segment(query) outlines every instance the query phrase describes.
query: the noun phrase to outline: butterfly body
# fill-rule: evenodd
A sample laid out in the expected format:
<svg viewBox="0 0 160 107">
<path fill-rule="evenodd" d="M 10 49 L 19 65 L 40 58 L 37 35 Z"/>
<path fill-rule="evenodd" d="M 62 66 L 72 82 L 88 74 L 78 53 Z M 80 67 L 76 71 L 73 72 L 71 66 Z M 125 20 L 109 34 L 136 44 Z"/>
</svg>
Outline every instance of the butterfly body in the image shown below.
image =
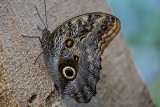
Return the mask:
<svg viewBox="0 0 160 107">
<path fill-rule="evenodd" d="M 82 103 L 86 103 L 90 101 L 91 97 L 96 95 L 96 85 L 100 78 L 99 79 L 99 75 L 101 68 L 101 56 L 104 50 L 108 45 L 112 39 L 116 36 L 120 29 L 120 21 L 115 17 L 109 14 L 98 12 L 93 12 L 95 13 L 90 13 L 78 16 L 70 19 L 64 22 L 51 33 L 45 28 L 42 33 L 41 45 L 42 45 L 45 62 L 49 72 L 55 84 L 56 89 L 63 95 L 67 95 L 76 100 L 77 102 Z"/>
</svg>

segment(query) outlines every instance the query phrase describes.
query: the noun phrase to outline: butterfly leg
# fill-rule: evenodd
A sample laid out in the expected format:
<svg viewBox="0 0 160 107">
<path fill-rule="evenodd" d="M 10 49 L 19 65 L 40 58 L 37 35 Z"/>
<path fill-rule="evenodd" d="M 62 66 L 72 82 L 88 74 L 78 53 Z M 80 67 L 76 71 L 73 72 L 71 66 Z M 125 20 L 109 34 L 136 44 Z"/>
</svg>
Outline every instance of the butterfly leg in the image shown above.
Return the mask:
<svg viewBox="0 0 160 107">
<path fill-rule="evenodd" d="M 34 62 L 34 66 L 41 55 L 42 55 L 44 51 L 42 51 L 37 57 Z"/>
<path fill-rule="evenodd" d="M 43 32 L 43 28 L 42 30 L 38 25 L 37 29 L 38 27 L 38 31 L 39 30 Z"/>
<path fill-rule="evenodd" d="M 38 36 L 29 36 L 21 35 L 22 37 L 31 38 L 38 38 L 40 42 L 41 44 L 42 42 L 42 41 L 40 37 Z M 34 62 L 34 66 L 35 65 L 38 59 L 43 53 L 43 50 L 37 57 Z"/>
<path fill-rule="evenodd" d="M 40 42 L 41 44 L 42 42 L 42 41 L 40 37 L 38 36 L 31 36 L 21 35 L 22 37 L 31 38 L 38 38 Z"/>
</svg>

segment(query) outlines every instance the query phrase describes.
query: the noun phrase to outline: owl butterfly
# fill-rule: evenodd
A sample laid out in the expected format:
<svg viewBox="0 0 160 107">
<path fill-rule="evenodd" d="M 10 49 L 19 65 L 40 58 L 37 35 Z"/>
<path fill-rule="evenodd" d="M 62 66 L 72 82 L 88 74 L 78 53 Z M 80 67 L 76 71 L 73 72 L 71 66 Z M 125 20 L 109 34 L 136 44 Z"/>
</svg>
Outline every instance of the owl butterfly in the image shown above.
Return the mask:
<svg viewBox="0 0 160 107">
<path fill-rule="evenodd" d="M 51 33 L 50 32 L 47 27 L 48 27 L 47 22 L 47 17 L 45 25 L 43 21 L 38 12 L 36 7 L 37 12 L 43 23 L 45 27 L 42 31 L 42 38 L 40 38 L 41 45 L 43 50 L 43 54 L 46 65 L 54 83 L 57 90 L 63 95 L 67 95 L 71 98 L 74 98 L 77 102 L 82 103 L 87 103 L 90 101 L 91 97 L 96 95 L 96 85 L 100 78 L 99 75 L 101 68 L 101 56 L 104 50 L 120 30 L 120 21 L 115 17 L 109 14 L 98 12 L 89 13 L 77 16 L 66 21 L 59 26 Z M 44 0 L 45 4 L 45 15 L 46 13 L 46 3 Z"/>
</svg>

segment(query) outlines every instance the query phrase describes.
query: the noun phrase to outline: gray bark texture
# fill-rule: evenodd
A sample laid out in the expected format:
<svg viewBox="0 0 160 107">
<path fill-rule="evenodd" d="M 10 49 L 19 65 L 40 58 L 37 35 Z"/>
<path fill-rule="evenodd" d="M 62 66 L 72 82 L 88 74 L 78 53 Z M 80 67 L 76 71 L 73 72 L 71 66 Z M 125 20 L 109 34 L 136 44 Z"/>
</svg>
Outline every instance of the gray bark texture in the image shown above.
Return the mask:
<svg viewBox="0 0 160 107">
<path fill-rule="evenodd" d="M 97 85 L 97 95 L 91 99 L 91 102 L 87 104 L 79 104 L 72 101 L 63 101 L 60 97 L 59 93 L 54 89 L 54 84 L 49 75 L 44 63 L 43 56 L 40 57 L 35 65 L 33 63 L 37 57 L 42 51 L 40 43 L 38 39 L 23 38 L 21 35 L 40 36 L 43 34 L 37 29 L 37 25 L 41 28 L 45 28 L 44 27 L 35 9 L 36 5 L 44 21 L 45 17 L 44 10 L 44 4 L 43 0 L 0 0 L 0 107 L 62 107 L 60 106 L 66 107 L 109 107 L 155 107 L 149 94 L 148 90 L 146 86 L 138 74 L 133 63 L 130 52 L 126 46 L 124 40 L 120 34 L 113 40 L 109 46 L 104 52 L 102 59 L 102 69 L 100 75 L 101 78 Z M 49 30 L 52 31 L 60 24 L 64 21 L 75 16 L 86 13 L 93 12 L 103 12 L 110 13 L 107 4 L 105 0 L 46 0 L 47 6 L 47 13 L 49 25 Z"/>
</svg>

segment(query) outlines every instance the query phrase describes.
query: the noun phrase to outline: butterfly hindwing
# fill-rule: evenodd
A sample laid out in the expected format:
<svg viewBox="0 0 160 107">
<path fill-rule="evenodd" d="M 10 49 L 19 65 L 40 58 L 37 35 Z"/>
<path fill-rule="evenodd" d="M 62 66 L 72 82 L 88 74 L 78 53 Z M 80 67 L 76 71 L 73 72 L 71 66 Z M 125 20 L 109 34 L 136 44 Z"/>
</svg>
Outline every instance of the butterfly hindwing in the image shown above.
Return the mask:
<svg viewBox="0 0 160 107">
<path fill-rule="evenodd" d="M 103 53 L 104 50 L 116 35 L 120 29 L 120 21 L 115 17 L 109 14 L 98 12 L 94 12 L 96 13 L 90 13 L 78 16 L 68 20 L 63 23 L 49 35 L 46 36 L 46 35 L 42 37 L 42 47 L 44 51 L 44 58 L 49 71 L 57 89 L 58 90 L 63 94 L 61 95 L 68 95 L 76 100 L 76 101 L 82 103 L 80 102 L 86 103 L 90 101 L 91 97 L 95 95 L 96 93 L 96 85 L 99 79 L 99 73 L 101 69 L 101 58 L 100 58 Z"/>
</svg>

